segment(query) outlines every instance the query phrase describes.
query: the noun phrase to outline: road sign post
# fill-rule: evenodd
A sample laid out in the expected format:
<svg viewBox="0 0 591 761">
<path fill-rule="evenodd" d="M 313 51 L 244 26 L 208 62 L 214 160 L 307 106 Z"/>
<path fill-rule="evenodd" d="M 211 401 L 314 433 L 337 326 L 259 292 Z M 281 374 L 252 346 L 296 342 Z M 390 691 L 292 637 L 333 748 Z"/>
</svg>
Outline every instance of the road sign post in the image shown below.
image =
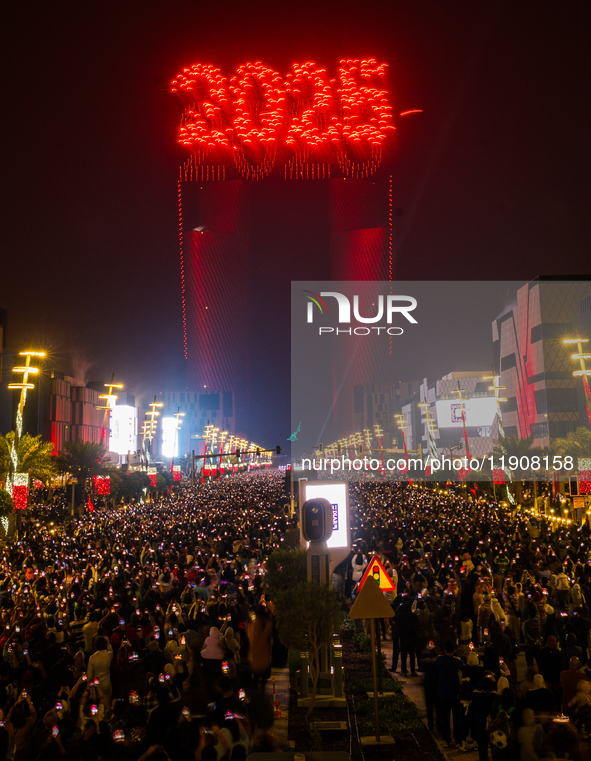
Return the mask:
<svg viewBox="0 0 591 761">
<path fill-rule="evenodd" d="M 355 601 L 349 613 L 351 619 L 370 619 L 372 652 L 372 663 L 374 694 L 375 728 L 375 740 L 371 737 L 361 737 L 362 744 L 394 743 L 394 739 L 390 736 L 380 736 L 379 719 L 375 636 L 375 618 L 392 617 L 392 608 L 385 598 L 381 589 L 373 575 L 368 576 L 367 571 L 362 580 L 361 588 Z M 375 559 L 383 567 L 379 560 L 375 556 L 367 570 L 369 571 Z M 385 577 L 392 583 L 384 569 Z M 380 658 L 379 666 L 380 670 L 382 666 Z"/>
</svg>

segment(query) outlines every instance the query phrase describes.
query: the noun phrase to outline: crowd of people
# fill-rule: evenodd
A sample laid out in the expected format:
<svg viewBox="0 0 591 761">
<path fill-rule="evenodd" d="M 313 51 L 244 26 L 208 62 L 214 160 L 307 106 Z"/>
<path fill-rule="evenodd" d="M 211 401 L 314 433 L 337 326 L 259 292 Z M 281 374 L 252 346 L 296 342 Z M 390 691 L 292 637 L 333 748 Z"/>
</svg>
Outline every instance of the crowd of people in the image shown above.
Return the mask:
<svg viewBox="0 0 591 761">
<path fill-rule="evenodd" d="M 273 657 L 282 658 L 274 631 L 273 603 L 264 599 L 263 576 L 265 559 L 281 544 L 292 523 L 282 504 L 283 477 L 276 472 L 259 476 L 247 474 L 194 487 L 184 484 L 166 496 L 144 503 L 142 499 L 118 510 L 97 510 L 68 524 L 55 520 L 60 507 L 37 505 L 24 518 L 18 541 L 5 541 L 0 554 L 0 708 L 0 757 L 19 761 L 61 759 L 183 760 L 216 761 L 224 757 L 238 761 L 252 751 L 274 749 L 273 706 L 265 692 Z"/>
<path fill-rule="evenodd" d="M 493 758 L 529 761 L 549 757 L 585 758 L 585 742 L 591 734 L 591 622 L 588 604 L 591 593 L 591 550 L 589 526 L 535 517 L 509 506 L 465 497 L 465 490 L 445 491 L 394 483 L 353 482 L 350 489 L 357 507 L 353 516 L 353 552 L 333 575 L 333 587 L 347 597 L 355 597 L 356 587 L 373 555 L 377 554 L 391 577 L 396 591 L 388 593 L 394 617 L 381 621 L 381 637 L 392 639 L 391 671 L 416 677 L 418 667 L 423 671 L 429 728 L 437 728 L 446 743 L 467 750 L 472 742 L 477 743 L 480 761 L 486 761 L 491 747 Z M 518 654 L 524 653 L 525 663 L 518 676 Z"/>
<path fill-rule="evenodd" d="M 273 471 L 235 476 L 194 486 L 182 484 L 165 497 L 112 510 L 99 510 L 68 523 L 48 519 L 47 506 L 37 505 L 23 520 L 19 541 L 5 541 L 0 550 L 0 721 L 0 757 L 22 761 L 81 759 L 240 761 L 253 751 L 278 748 L 273 732 L 273 706 L 265 689 L 272 663 L 286 661 L 274 629 L 274 609 L 264 590 L 265 561 L 298 526 L 285 504 L 283 474 Z M 370 558 L 377 553 L 394 581 L 392 618 L 382 620 L 382 636 L 392 640 L 392 671 L 424 671 L 428 721 L 450 743 L 478 742 L 481 760 L 487 757 L 491 736 L 506 737 L 492 748 L 497 758 L 543 759 L 559 741 L 575 760 L 590 725 L 588 608 L 591 580 L 589 528 L 533 520 L 505 506 L 476 500 L 457 493 L 368 480 L 350 483 L 352 553 L 333 574 L 333 586 L 347 608 Z M 528 669 L 524 679 L 517 679 L 516 658 L 524 650 Z"/>
</svg>

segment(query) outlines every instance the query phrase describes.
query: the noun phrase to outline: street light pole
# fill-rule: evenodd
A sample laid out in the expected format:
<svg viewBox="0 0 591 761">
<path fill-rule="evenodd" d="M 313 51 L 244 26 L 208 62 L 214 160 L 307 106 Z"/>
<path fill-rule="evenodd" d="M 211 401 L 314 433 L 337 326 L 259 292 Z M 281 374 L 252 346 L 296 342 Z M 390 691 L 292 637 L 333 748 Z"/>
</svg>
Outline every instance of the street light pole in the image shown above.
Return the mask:
<svg viewBox="0 0 591 761">
<path fill-rule="evenodd" d="M 28 474 L 18 472 L 18 446 L 22 433 L 24 407 L 26 402 L 27 391 L 34 388 L 34 384 L 29 382 L 29 375 L 38 373 L 39 369 L 30 365 L 31 357 L 45 358 L 45 352 L 29 351 L 23 351 L 18 355 L 26 357 L 25 365 L 12 368 L 14 372 L 23 374 L 22 381 L 8 384 L 8 389 L 20 389 L 19 404 L 17 410 L 15 430 L 10 455 L 10 463 L 6 486 L 8 491 L 14 499 L 14 487 L 28 486 Z M 17 512 L 17 534 L 20 529 L 21 512 Z"/>
<path fill-rule="evenodd" d="M 583 343 L 588 343 L 590 340 L 578 337 L 576 338 L 563 340 L 563 344 L 577 344 L 577 353 L 571 355 L 571 359 L 580 361 L 580 369 L 573 372 L 573 376 L 582 378 L 586 404 L 587 414 L 589 423 L 591 424 L 591 391 L 586 377 L 591 375 L 591 369 L 586 367 L 585 360 L 591 360 L 591 354 L 583 352 Z"/>
<path fill-rule="evenodd" d="M 113 372 L 111 381 L 109 384 L 105 383 L 104 386 L 108 388 L 108 393 L 106 394 L 99 395 L 99 399 L 105 399 L 105 405 L 97 406 L 97 409 L 104 409 L 104 413 L 103 422 L 101 430 L 101 442 L 108 452 L 108 446 L 105 442 L 106 438 L 107 424 L 109 427 L 109 438 L 110 436 L 110 420 L 111 410 L 115 403 L 118 395 L 113 394 L 113 388 L 122 389 L 124 388 L 123 384 L 115 384 L 114 381 L 115 375 Z"/>
</svg>

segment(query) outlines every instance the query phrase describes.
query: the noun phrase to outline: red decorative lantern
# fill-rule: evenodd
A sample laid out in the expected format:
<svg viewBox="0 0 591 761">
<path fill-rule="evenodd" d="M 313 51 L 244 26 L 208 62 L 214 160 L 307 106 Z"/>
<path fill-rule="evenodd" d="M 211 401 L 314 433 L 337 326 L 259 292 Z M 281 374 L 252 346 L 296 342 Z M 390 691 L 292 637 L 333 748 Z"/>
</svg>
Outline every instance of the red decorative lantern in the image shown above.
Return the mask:
<svg viewBox="0 0 591 761">
<path fill-rule="evenodd" d="M 578 470 L 579 492 L 582 495 L 591 494 L 591 458 L 586 458 L 578 457 Z"/>
<path fill-rule="evenodd" d="M 506 482 L 504 469 L 499 468 L 495 468 L 492 470 L 493 484 L 498 485 L 502 485 Z"/>
<path fill-rule="evenodd" d="M 94 488 L 98 495 L 110 495 L 110 476 L 93 476 Z"/>
<path fill-rule="evenodd" d="M 12 496 L 15 510 L 22 510 L 26 509 L 28 500 L 28 486 L 24 485 L 13 485 Z"/>
</svg>

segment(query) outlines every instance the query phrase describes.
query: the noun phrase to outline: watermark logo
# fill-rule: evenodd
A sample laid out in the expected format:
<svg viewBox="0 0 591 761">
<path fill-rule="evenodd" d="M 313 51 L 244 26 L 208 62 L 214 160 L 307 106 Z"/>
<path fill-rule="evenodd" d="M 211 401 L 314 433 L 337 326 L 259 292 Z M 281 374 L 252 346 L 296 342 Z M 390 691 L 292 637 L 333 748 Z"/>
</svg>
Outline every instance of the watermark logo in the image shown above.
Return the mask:
<svg viewBox="0 0 591 761">
<path fill-rule="evenodd" d="M 328 313 L 328 308 L 321 296 L 311 291 L 303 289 L 303 294 L 308 301 L 307 305 L 308 323 L 313 322 L 313 309 L 315 304 L 319 309 L 321 314 L 325 314 Z"/>
<path fill-rule="evenodd" d="M 333 291 L 317 294 L 307 290 L 302 290 L 307 301 L 307 324 L 314 324 L 315 306 L 319 309 L 320 315 L 328 314 L 328 308 L 324 299 L 336 299 L 338 309 L 337 313 L 339 325 L 350 325 L 354 322 L 362 324 L 360 326 L 345 328 L 325 326 L 319 326 L 319 335 L 327 334 L 370 335 L 372 331 L 378 334 L 383 332 L 389 335 L 400 335 L 405 331 L 401 327 L 392 325 L 395 316 L 401 315 L 411 324 L 418 324 L 412 313 L 417 308 L 417 300 L 413 297 L 405 295 L 379 295 L 372 303 L 374 314 L 361 313 L 359 295 L 352 295 L 352 305 L 349 297 L 341 293 Z M 373 325 L 385 320 L 386 325 L 379 326 Z M 371 328 L 366 326 L 372 324 Z"/>
</svg>

